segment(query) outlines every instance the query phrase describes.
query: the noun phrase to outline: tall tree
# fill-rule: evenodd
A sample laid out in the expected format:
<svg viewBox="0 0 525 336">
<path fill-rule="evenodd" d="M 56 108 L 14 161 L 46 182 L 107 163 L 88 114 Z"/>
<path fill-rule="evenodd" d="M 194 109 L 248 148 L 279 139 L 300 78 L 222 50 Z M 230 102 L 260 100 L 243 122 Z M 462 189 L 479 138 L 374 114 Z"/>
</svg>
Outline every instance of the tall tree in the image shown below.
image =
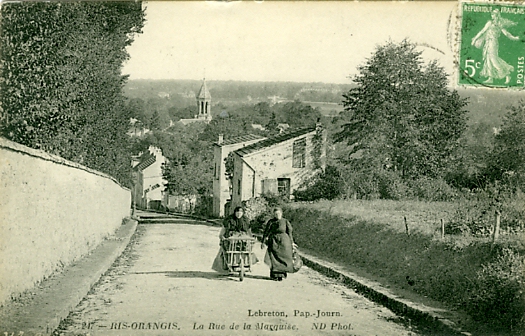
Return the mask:
<svg viewBox="0 0 525 336">
<path fill-rule="evenodd" d="M 508 107 L 508 111 L 504 118 L 501 129 L 495 138 L 494 144 L 493 157 L 491 167 L 493 178 L 500 179 L 504 173 L 514 174 L 525 182 L 525 100 L 520 100 L 517 105 Z"/>
<path fill-rule="evenodd" d="M 125 48 L 132 43 L 134 34 L 140 33 L 144 20 L 144 14 L 140 2 L 125 1 L 111 2 L 85 2 L 27 2 L 3 4 L 1 8 L 0 45 L 0 92 L 0 135 L 33 148 L 41 149 L 105 172 L 118 178 L 122 181 L 127 180 L 129 168 L 129 155 L 126 134 L 131 113 L 127 107 L 122 92 L 126 77 L 121 74 L 122 63 L 129 57 Z"/>
<path fill-rule="evenodd" d="M 457 91 L 447 89 L 447 76 L 443 69 L 434 61 L 425 65 L 421 58 L 421 52 L 417 51 L 415 45 L 406 40 L 398 44 L 390 42 L 378 47 L 374 53 L 359 70 L 359 74 L 355 76 L 354 81 L 357 85 L 344 94 L 344 115 L 346 121 L 341 132 L 337 134 L 337 141 L 345 141 L 352 146 L 351 154 L 359 151 L 363 161 L 378 168 L 398 171 L 404 177 L 423 175 L 435 177 L 442 175 L 453 159 L 459 138 L 466 128 L 466 101 L 460 98 Z"/>
</svg>

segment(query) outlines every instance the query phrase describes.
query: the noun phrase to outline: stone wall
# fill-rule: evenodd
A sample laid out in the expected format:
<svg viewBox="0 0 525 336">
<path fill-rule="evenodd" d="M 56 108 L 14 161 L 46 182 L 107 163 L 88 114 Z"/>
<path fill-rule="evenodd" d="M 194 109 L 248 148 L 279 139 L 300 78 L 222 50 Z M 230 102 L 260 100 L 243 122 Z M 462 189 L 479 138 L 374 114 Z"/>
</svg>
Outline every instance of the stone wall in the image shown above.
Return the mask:
<svg viewBox="0 0 525 336">
<path fill-rule="evenodd" d="M 0 304 L 26 290 L 64 266 L 70 264 L 90 252 L 105 238 L 114 233 L 121 224 L 123 218 L 130 215 L 131 194 L 129 190 L 118 184 L 116 180 L 104 174 L 47 153 L 29 148 L 0 138 Z"/>
</svg>

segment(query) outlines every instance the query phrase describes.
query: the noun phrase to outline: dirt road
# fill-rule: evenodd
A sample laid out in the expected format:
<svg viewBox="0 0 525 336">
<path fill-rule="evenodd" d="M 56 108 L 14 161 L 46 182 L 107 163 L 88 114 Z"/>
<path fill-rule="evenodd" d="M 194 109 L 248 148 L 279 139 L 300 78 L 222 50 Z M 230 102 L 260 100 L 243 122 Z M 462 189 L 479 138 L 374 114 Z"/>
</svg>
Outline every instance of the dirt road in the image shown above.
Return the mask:
<svg viewBox="0 0 525 336">
<path fill-rule="evenodd" d="M 210 269 L 218 249 L 218 238 L 219 228 L 202 225 L 198 221 L 180 220 L 178 223 L 140 224 L 132 241 L 124 253 L 84 300 L 61 326 L 58 332 L 67 335 L 277 335 L 414 335 L 418 334 L 387 309 L 375 304 L 305 266 L 298 273 L 289 275 L 283 282 L 269 280 L 269 268 L 262 262 L 265 251 L 256 244 L 255 249 L 260 261 L 241 283 L 237 277 L 220 275 Z"/>
</svg>

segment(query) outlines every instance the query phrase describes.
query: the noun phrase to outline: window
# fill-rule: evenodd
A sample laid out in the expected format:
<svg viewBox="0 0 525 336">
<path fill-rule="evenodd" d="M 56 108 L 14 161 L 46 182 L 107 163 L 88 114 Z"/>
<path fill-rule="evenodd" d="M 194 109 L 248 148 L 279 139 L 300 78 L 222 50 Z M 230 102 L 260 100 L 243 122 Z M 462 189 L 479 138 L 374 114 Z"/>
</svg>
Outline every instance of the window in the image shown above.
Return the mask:
<svg viewBox="0 0 525 336">
<path fill-rule="evenodd" d="M 266 179 L 261 181 L 262 183 L 262 190 L 263 194 L 270 194 L 268 193 L 276 194 L 278 191 L 277 179 Z"/>
<path fill-rule="evenodd" d="M 216 163 L 215 162 L 214 171 L 215 179 L 218 180 L 219 180 L 220 176 L 218 164 Z"/>
<path fill-rule="evenodd" d="M 304 138 L 294 141 L 293 146 L 293 160 L 292 167 L 295 168 L 303 168 L 305 167 L 306 159 L 306 138 Z"/>
<path fill-rule="evenodd" d="M 278 194 L 286 198 L 289 198 L 290 194 L 290 179 L 288 178 L 278 178 L 277 180 L 277 184 Z"/>
<path fill-rule="evenodd" d="M 241 195 L 241 180 L 238 180 L 238 195 Z"/>
</svg>

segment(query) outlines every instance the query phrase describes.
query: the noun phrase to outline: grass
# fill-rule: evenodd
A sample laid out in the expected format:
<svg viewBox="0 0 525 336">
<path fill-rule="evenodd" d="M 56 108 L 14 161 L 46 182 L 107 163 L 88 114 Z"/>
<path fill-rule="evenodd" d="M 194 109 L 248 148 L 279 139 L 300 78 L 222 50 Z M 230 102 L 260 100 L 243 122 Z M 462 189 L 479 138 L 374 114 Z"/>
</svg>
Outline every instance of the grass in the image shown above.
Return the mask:
<svg viewBox="0 0 525 336">
<path fill-rule="evenodd" d="M 306 205 L 310 209 L 314 209 L 336 215 L 349 218 L 355 216 L 362 220 L 384 225 L 390 229 L 397 232 L 405 232 L 404 218 L 406 216 L 409 232 L 417 232 L 432 236 L 436 235 L 439 231 L 441 226 L 440 219 L 442 219 L 446 222 L 452 219 L 458 205 L 450 202 L 399 201 L 387 200 L 340 200 L 330 201 L 323 200 Z M 296 203 L 291 203 L 290 207 L 294 208 L 303 207 L 306 204 Z"/>
<path fill-rule="evenodd" d="M 361 270 L 386 281 L 388 285 L 420 294 L 474 314 L 479 319 L 490 319 L 490 323 L 503 329 L 520 325 L 524 322 L 515 316 L 525 313 L 520 304 L 524 288 L 522 282 L 525 276 L 511 270 L 498 259 L 510 246 L 516 253 L 512 262 L 519 265 L 523 257 L 523 236 L 507 236 L 493 246 L 490 237 L 480 238 L 448 235 L 442 240 L 436 230 L 440 225 L 439 218 L 450 219 L 458 205 L 442 202 L 395 201 L 379 200 L 375 201 L 352 200 L 348 201 L 322 201 L 315 203 L 291 203 L 285 210 L 285 216 L 293 223 L 294 237 L 299 246 L 337 263 Z M 501 302 L 501 314 L 495 317 L 493 313 L 480 311 L 480 303 L 491 303 L 500 292 L 508 296 Z M 490 282 L 479 276 L 488 265 L 496 265 L 497 272 L 490 273 Z M 407 217 L 410 235 L 406 235 L 403 216 Z M 489 282 L 491 287 L 486 288 Z"/>
</svg>

